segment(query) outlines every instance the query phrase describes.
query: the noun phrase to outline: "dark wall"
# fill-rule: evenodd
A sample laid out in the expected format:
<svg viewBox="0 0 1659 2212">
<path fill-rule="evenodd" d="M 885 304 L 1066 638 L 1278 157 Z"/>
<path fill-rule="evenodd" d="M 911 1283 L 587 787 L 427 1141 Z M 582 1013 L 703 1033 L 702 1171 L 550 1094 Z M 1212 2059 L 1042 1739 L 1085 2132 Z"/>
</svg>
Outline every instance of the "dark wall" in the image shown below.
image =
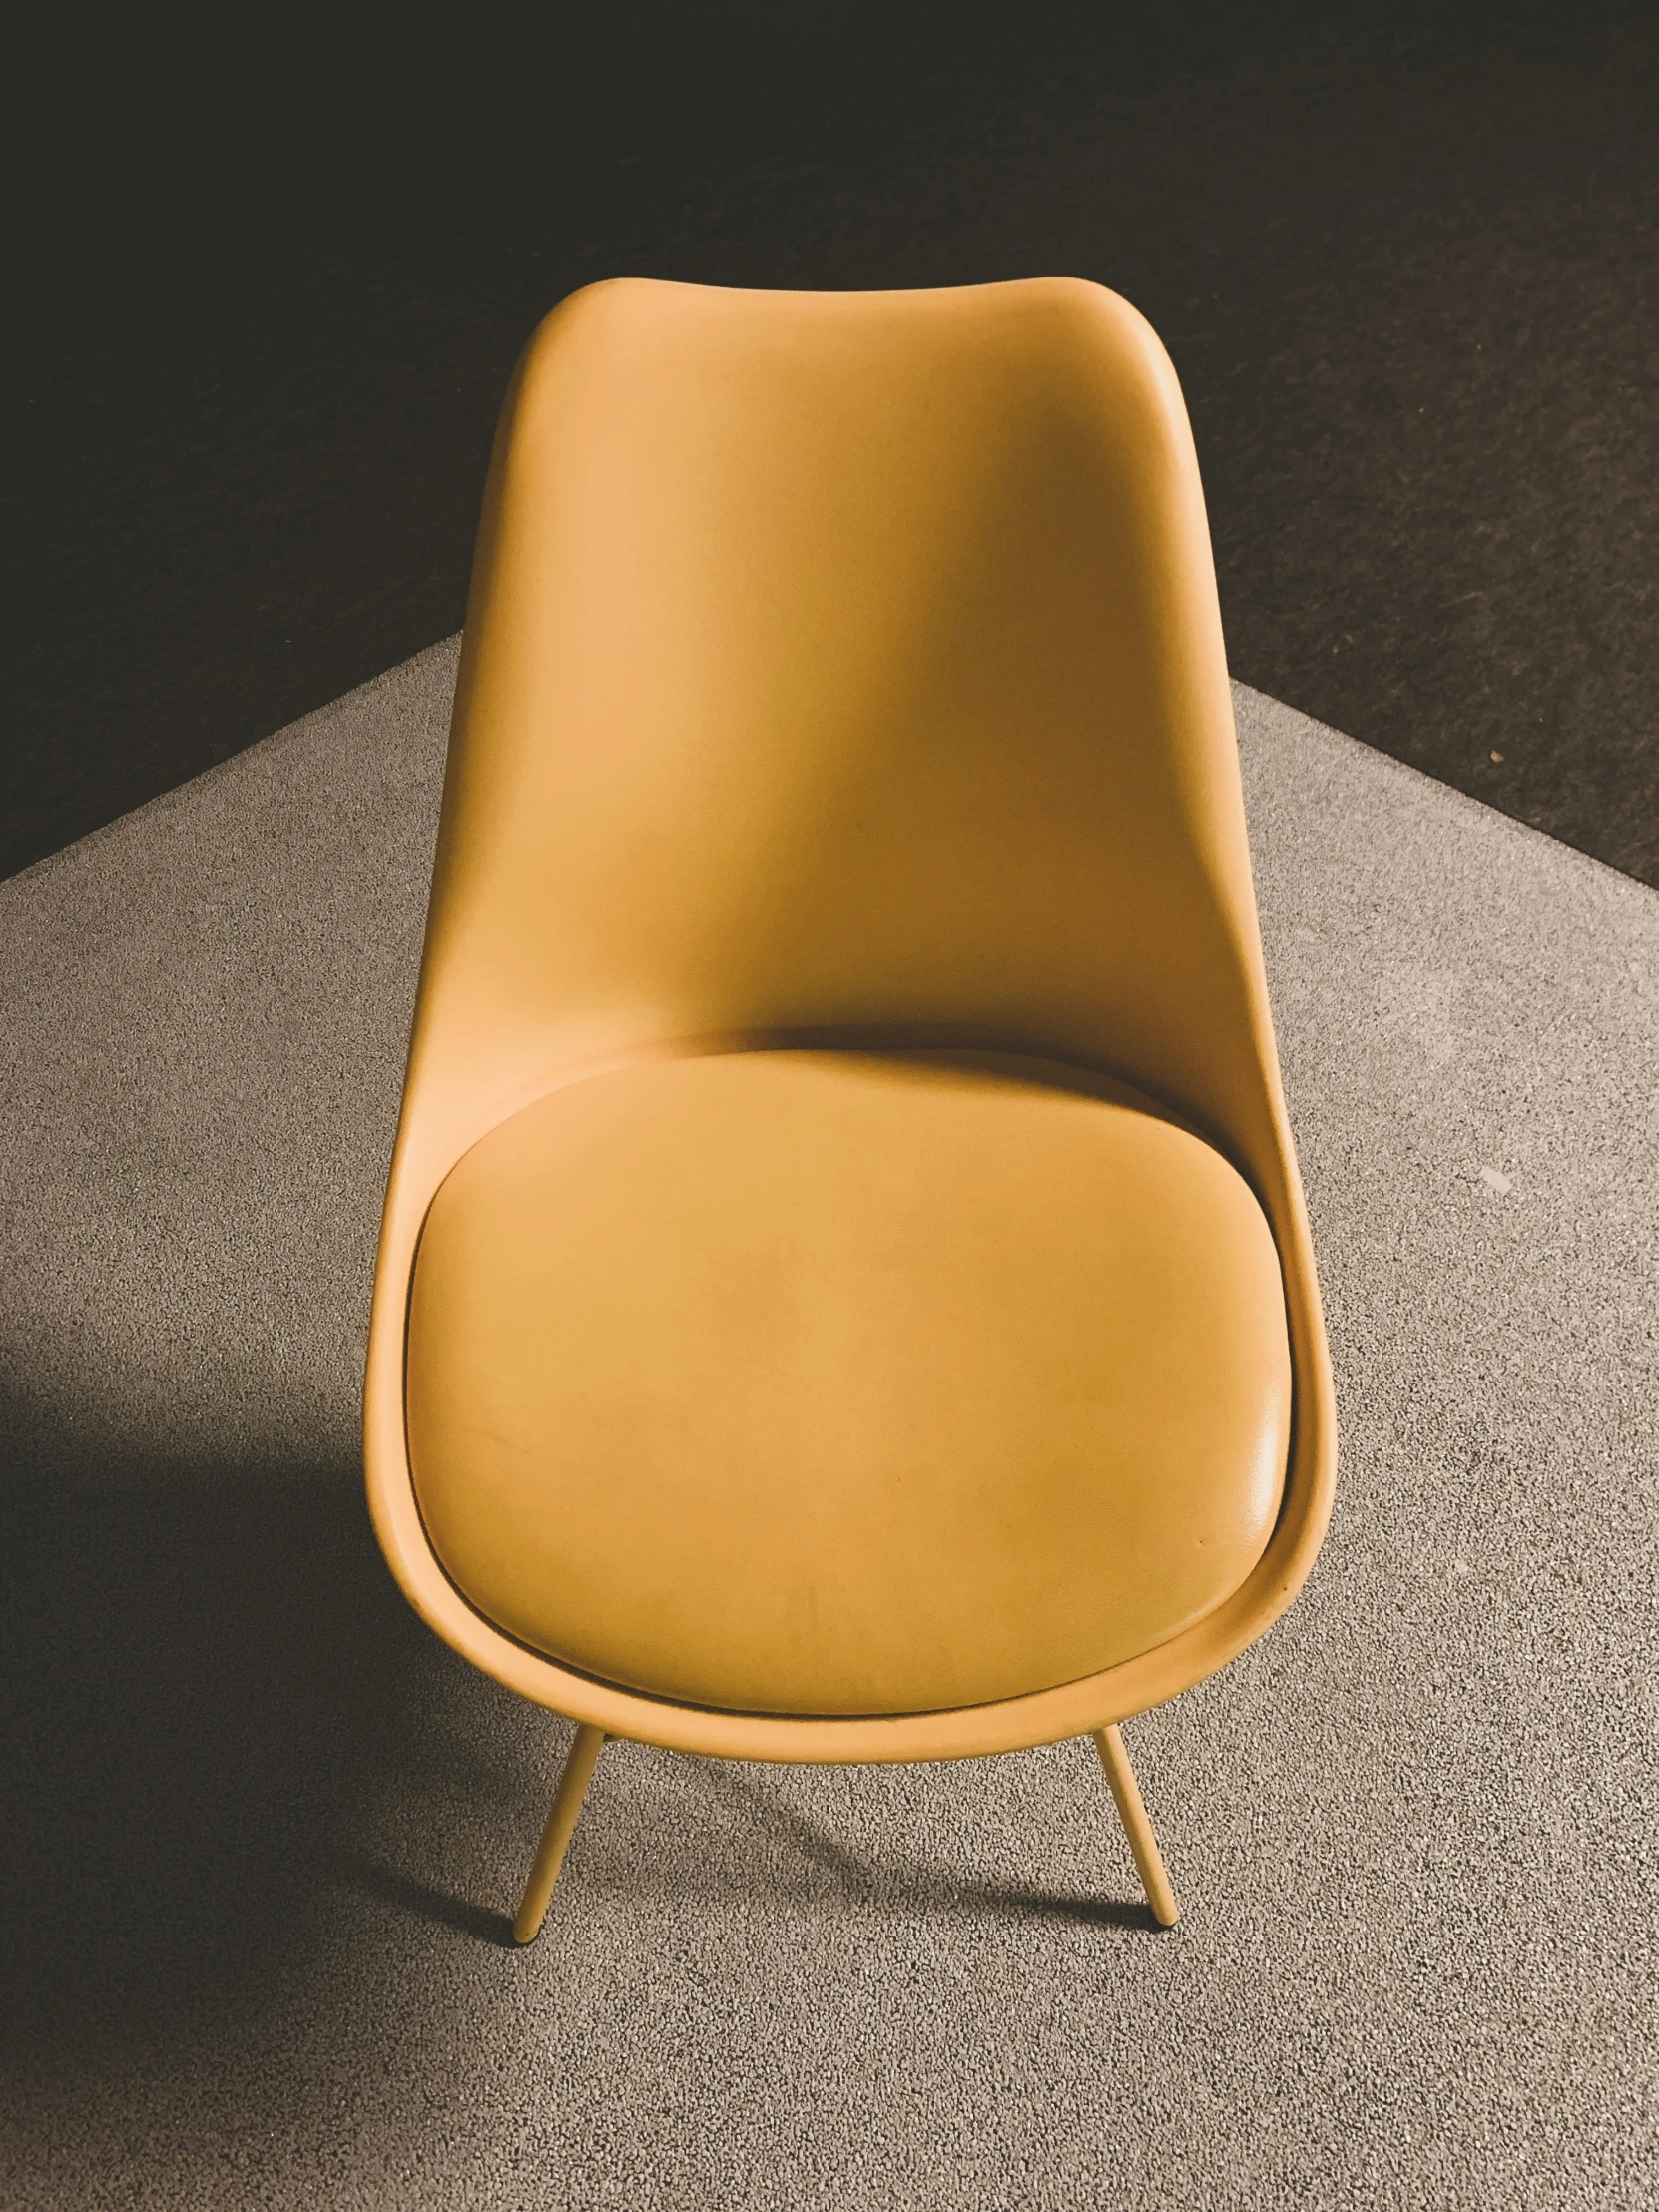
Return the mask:
<svg viewBox="0 0 1659 2212">
<path fill-rule="evenodd" d="M 1659 882 L 1659 740 L 1651 707 L 1659 629 L 1659 21 L 1634 5 L 1128 7 L 1055 0 L 992 8 L 927 4 L 401 7 L 381 4 L 59 13 L 38 19 L 15 57 L 3 257 L 12 338 L 4 348 L 6 685 L 0 872 L 19 867 L 458 627 L 488 435 L 513 356 L 537 317 L 574 285 L 613 273 L 805 286 L 934 284 L 1066 270 L 1115 284 L 1148 312 L 1172 349 L 1196 420 L 1236 673 L 1653 882 Z"/>
</svg>

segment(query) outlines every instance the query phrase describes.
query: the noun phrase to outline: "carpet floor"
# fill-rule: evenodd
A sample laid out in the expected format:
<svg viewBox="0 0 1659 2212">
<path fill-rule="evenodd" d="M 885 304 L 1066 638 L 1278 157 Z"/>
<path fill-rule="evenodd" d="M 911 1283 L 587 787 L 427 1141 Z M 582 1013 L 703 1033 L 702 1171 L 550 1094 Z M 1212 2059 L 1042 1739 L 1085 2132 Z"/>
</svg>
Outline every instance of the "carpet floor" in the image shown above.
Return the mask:
<svg viewBox="0 0 1659 2212">
<path fill-rule="evenodd" d="M 359 1496 L 356 1403 L 377 1211 L 397 1101 L 453 665 L 439 646 L 0 887 L 4 1165 L 0 1322 L 11 1466 L 3 1481 L 6 1813 L 0 1883 L 0 2198 L 17 2207 L 973 2208 L 1382 2206 L 1643 2209 L 1659 2199 L 1653 1956 L 1659 1864 L 1654 1711 L 1655 1381 L 1659 1379 L 1659 894 L 1246 690 L 1239 713 L 1270 970 L 1333 1331 L 1346 1452 L 1332 1538 L 1299 1605 L 1226 1674 L 1126 1730 L 1186 1914 L 1172 1933 L 1151 1927 L 1089 1745 L 925 1770 L 770 1770 L 609 1748 L 541 1941 L 516 1953 L 505 1929 L 568 1732 L 471 1672 L 414 1621 L 379 1563 Z"/>
</svg>

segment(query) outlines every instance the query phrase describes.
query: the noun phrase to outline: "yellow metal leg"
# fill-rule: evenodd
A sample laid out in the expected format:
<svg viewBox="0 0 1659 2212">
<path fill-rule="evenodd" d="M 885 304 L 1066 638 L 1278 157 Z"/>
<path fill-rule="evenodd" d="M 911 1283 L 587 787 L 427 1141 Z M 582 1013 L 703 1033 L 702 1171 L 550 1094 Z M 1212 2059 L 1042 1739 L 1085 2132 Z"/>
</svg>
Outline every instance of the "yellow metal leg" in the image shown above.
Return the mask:
<svg viewBox="0 0 1659 2212">
<path fill-rule="evenodd" d="M 513 1924 L 514 1940 L 521 1945 L 532 1942 L 540 1931 L 548 1903 L 580 1813 L 581 1807 L 600 1751 L 606 1739 L 604 1731 L 594 1726 L 580 1725 L 558 1783 L 552 1807 Z"/>
<path fill-rule="evenodd" d="M 1180 1914 L 1119 1728 L 1115 1724 L 1094 1732 L 1094 1739 L 1149 1904 L 1156 1920 L 1165 1927 L 1174 1926 Z"/>
</svg>

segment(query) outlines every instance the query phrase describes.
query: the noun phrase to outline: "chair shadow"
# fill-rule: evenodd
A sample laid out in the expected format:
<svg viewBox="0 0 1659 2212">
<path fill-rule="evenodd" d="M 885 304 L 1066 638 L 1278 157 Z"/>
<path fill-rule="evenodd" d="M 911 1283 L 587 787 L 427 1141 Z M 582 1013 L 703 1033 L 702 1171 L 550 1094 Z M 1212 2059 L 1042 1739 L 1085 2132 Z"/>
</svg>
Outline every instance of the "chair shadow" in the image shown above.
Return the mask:
<svg viewBox="0 0 1659 2212">
<path fill-rule="evenodd" d="M 0 1830 L 0 2050 L 42 2058 L 166 2035 L 260 1989 L 314 1936 L 316 1894 L 353 1876 L 342 1861 L 392 1788 L 452 1757 L 459 1668 L 401 1602 L 375 1547 L 354 1465 L 105 1465 L 66 1436 L 43 1440 L 36 1468 L 0 1487 L 0 1748 L 8 1805 Z M 395 1902 L 449 1918 L 467 1934 L 498 1940 L 497 1917 L 449 1904 L 399 1876 L 383 1877 Z"/>
<path fill-rule="evenodd" d="M 1097 1897 L 955 1877 L 911 1860 L 896 1860 L 878 1867 L 828 1834 L 808 1817 L 771 1799 L 740 1771 L 709 1768 L 704 1771 L 711 1794 L 744 1804 L 746 1821 L 783 1839 L 801 1868 L 818 1868 L 848 1906 L 907 1903 L 940 1912 L 970 1910 L 993 1917 L 1061 1921 L 1138 1933 L 1167 1934 L 1144 1901 Z M 805 1885 L 785 1883 L 785 1893 L 801 1903 L 809 1893 Z"/>
<path fill-rule="evenodd" d="M 344 1862 L 340 1874 L 349 1887 L 427 1923 L 444 1927 L 490 1946 L 516 1952 L 511 1917 L 475 1904 L 366 1859 L 358 1858 Z"/>
<path fill-rule="evenodd" d="M 714 1901 L 769 1888 L 780 1904 L 809 1908 L 830 1903 L 851 1912 L 917 1908 L 934 1913 L 1059 1922 L 1138 1934 L 1167 1935 L 1145 1902 L 954 1877 L 912 1860 L 896 1859 L 877 1865 L 839 1842 L 810 1818 L 773 1800 L 739 1768 L 699 1760 L 684 1770 L 698 1775 L 718 1810 L 737 1808 L 739 1825 L 769 1832 L 783 1843 L 785 1867 L 769 1867 L 722 1848 L 717 1827 L 700 1837 L 680 1819 L 664 1823 L 673 1840 L 647 1862 L 680 1900 L 690 1895 Z M 446 1927 L 494 1947 L 515 1950 L 510 1918 L 359 1857 L 348 1863 L 344 1877 L 351 1886 L 432 1925 Z M 599 1862 L 584 1875 L 579 1864 L 562 1874 L 554 1910 L 586 1881 L 612 1894 L 638 1891 L 646 1875 L 631 1833 L 625 1850 L 613 1834 L 602 1844 Z M 649 1818 L 649 1806 L 635 1804 L 634 1815 Z"/>
<path fill-rule="evenodd" d="M 1171 1933 L 1156 1918 L 1146 1902 L 1086 1897 L 1036 1890 L 997 1890 L 986 1886 L 974 1894 L 987 1910 L 1157 1935 Z"/>
</svg>

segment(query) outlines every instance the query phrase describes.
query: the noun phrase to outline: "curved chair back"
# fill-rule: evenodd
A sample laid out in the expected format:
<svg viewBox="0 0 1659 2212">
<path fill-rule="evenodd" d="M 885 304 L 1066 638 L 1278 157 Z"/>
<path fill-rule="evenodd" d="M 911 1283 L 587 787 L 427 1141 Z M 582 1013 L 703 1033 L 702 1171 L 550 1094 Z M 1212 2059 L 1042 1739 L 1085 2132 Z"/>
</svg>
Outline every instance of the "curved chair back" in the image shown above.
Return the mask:
<svg viewBox="0 0 1659 2212">
<path fill-rule="evenodd" d="M 423 971 L 381 1260 L 369 1381 L 368 1459 L 377 1525 L 405 1589 L 441 1631 L 516 1688 L 616 1732 L 753 1755 L 909 1757 L 1059 1736 L 1139 1709 L 1220 1665 L 1288 1603 L 1319 1546 L 1335 1464 L 1329 1372 L 1303 1201 L 1280 1089 L 1251 879 L 1227 671 L 1197 462 L 1174 371 L 1145 321 L 1101 287 L 1058 279 L 909 294 L 774 294 L 628 281 L 580 292 L 542 325 L 518 367 L 495 447 L 469 606 Z M 1296 1389 L 1296 1437 L 1280 1530 L 1244 1592 L 1184 1638 L 1087 1685 L 967 1716 L 856 1724 L 689 1714 L 570 1676 L 490 1629 L 444 1581 L 419 1528 L 401 1435 L 401 1344 L 409 1278 L 424 1210 L 459 1155 L 509 1114 L 563 1082 L 645 1053 L 792 1039 L 975 1044 L 1121 1075 L 1181 1112 L 1234 1160 L 1262 1198 L 1284 1263 Z"/>
</svg>

